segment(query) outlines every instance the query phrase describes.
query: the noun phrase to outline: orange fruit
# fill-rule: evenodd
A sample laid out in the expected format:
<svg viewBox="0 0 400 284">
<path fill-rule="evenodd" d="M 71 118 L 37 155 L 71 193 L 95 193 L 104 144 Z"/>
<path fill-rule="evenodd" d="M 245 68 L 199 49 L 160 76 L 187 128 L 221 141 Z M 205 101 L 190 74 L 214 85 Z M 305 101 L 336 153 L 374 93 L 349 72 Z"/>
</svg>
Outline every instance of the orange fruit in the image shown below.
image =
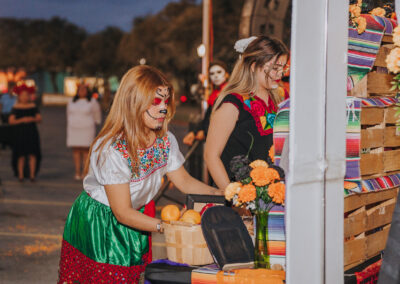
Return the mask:
<svg viewBox="0 0 400 284">
<path fill-rule="evenodd" d="M 201 217 L 200 213 L 194 210 L 190 209 L 185 212 L 179 220 L 180 221 L 186 222 L 194 224 L 200 224 L 201 222 Z"/>
<path fill-rule="evenodd" d="M 180 211 L 178 207 L 175 205 L 168 205 L 164 207 L 163 208 L 161 212 L 161 219 L 164 221 L 175 221 L 179 220 L 180 215 Z"/>
</svg>

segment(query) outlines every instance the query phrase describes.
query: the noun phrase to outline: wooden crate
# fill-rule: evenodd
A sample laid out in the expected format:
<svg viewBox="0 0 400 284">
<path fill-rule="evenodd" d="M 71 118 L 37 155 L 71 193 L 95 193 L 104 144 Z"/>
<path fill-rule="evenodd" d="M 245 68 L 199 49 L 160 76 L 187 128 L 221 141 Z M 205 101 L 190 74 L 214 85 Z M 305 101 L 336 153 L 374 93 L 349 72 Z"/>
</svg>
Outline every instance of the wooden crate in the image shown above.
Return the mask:
<svg viewBox="0 0 400 284">
<path fill-rule="evenodd" d="M 386 69 L 386 59 L 391 50 L 394 49 L 395 46 L 392 44 L 385 44 L 381 46 L 379 50 L 375 61 L 374 66 L 381 67 L 385 67 Z"/>
<path fill-rule="evenodd" d="M 396 119 L 397 121 L 396 114 L 396 108 L 395 106 L 391 106 L 384 109 L 384 120 L 385 124 L 396 124 Z"/>
<path fill-rule="evenodd" d="M 380 124 L 384 122 L 384 108 L 378 107 L 362 107 L 361 112 L 361 125 L 376 125 Z"/>
<path fill-rule="evenodd" d="M 345 197 L 344 202 L 344 210 L 345 214 L 344 223 L 344 262 L 345 270 L 349 269 L 380 253 L 385 248 L 393 213 L 396 203 L 398 192 L 397 188 L 380 191 L 356 194 Z"/>
</svg>

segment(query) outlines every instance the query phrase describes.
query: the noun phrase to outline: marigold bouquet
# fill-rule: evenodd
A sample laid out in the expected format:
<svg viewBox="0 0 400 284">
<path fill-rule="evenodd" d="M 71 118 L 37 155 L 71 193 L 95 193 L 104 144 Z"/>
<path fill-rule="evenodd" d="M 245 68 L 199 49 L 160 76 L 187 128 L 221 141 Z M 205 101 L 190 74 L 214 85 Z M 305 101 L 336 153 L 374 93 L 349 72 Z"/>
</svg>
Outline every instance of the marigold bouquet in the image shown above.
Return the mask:
<svg viewBox="0 0 400 284">
<path fill-rule="evenodd" d="M 244 207 L 253 212 L 262 212 L 269 211 L 273 205 L 278 204 L 284 205 L 285 197 L 285 184 L 283 183 L 284 173 L 280 167 L 273 165 L 271 160 L 265 161 L 261 160 L 257 160 L 250 162 L 247 156 L 241 155 L 233 158 L 231 162 L 231 170 L 235 177 L 236 181 L 229 184 L 225 190 L 225 198 L 237 207 Z M 273 150 L 269 152 L 273 154 Z"/>
</svg>

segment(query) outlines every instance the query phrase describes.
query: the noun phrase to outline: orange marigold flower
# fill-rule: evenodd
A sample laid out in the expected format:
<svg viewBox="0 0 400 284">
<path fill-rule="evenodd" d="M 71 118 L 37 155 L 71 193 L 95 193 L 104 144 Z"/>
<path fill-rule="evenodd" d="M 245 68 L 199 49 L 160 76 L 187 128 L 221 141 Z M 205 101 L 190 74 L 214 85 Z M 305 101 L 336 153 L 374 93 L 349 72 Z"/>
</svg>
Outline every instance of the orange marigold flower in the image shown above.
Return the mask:
<svg viewBox="0 0 400 284">
<path fill-rule="evenodd" d="M 241 187 L 241 183 L 239 182 L 233 182 L 228 185 L 225 190 L 225 196 L 226 200 L 231 201 L 233 198 L 239 191 Z"/>
<path fill-rule="evenodd" d="M 279 180 L 280 178 L 279 174 L 275 169 L 266 167 L 255 167 L 250 173 L 250 177 L 252 178 L 253 182 L 256 186 L 264 186 L 274 181 L 275 180 Z"/>
<path fill-rule="evenodd" d="M 252 162 L 252 164 L 251 162 L 249 166 L 254 169 L 254 168 L 259 167 L 268 167 L 268 165 L 266 161 L 260 160 L 256 160 Z"/>
<path fill-rule="evenodd" d="M 275 183 L 271 184 L 268 188 L 268 194 L 272 199 L 272 201 L 278 204 L 283 204 L 285 200 L 285 184 L 278 182 L 280 183 Z"/>
<path fill-rule="evenodd" d="M 272 145 L 269 150 L 269 156 L 274 164 L 275 161 L 275 152 L 274 145 Z"/>
<path fill-rule="evenodd" d="M 374 8 L 371 12 L 370 10 L 370 14 L 377 16 L 379 16 L 384 17 L 386 13 L 385 9 L 384 9 L 380 7 L 376 7 L 378 8 Z"/>
<path fill-rule="evenodd" d="M 396 47 L 397 48 L 392 49 L 388 55 L 386 59 L 386 61 L 387 67 L 390 72 L 395 73 L 395 74 L 400 72 L 400 48 Z"/>
<path fill-rule="evenodd" d="M 400 26 L 397 26 L 393 31 L 393 41 L 396 46 L 400 46 Z"/>
<path fill-rule="evenodd" d="M 249 184 L 242 186 L 238 194 L 238 201 L 241 203 L 246 203 L 255 200 L 256 196 L 256 189 L 253 184 Z"/>
<path fill-rule="evenodd" d="M 356 17 L 353 21 L 356 23 L 357 27 L 358 34 L 362 34 L 365 31 L 367 23 L 366 24 L 366 19 L 363 17 Z"/>
<path fill-rule="evenodd" d="M 361 13 L 361 8 L 357 5 L 353 4 L 355 5 L 349 5 L 349 12 L 350 12 L 352 17 L 359 17 Z"/>
</svg>

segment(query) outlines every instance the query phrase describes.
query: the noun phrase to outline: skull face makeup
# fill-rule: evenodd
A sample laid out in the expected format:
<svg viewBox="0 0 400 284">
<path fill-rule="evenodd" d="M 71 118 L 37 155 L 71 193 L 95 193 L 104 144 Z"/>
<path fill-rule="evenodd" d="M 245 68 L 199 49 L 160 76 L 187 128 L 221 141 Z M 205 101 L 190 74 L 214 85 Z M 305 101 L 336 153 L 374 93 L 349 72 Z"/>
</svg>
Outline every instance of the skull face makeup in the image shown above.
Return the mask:
<svg viewBox="0 0 400 284">
<path fill-rule="evenodd" d="M 147 109 L 144 115 L 144 122 L 147 127 L 153 130 L 157 130 L 161 129 L 165 120 L 168 111 L 167 108 L 170 99 L 170 95 L 168 87 L 162 86 L 158 86 L 156 92 L 155 97 L 154 97 L 152 105 Z"/>
<path fill-rule="evenodd" d="M 221 66 L 217 65 L 213 65 L 209 70 L 209 74 L 211 82 L 216 86 L 220 86 L 222 84 L 226 81 L 226 71 Z"/>
</svg>

